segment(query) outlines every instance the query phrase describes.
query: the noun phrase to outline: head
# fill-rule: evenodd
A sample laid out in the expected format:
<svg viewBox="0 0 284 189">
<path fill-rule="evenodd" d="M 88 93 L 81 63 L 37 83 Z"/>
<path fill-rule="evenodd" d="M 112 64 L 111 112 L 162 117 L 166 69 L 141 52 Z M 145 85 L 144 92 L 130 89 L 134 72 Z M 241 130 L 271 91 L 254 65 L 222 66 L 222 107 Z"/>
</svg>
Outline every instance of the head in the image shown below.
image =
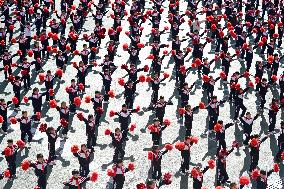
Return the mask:
<svg viewBox="0 0 284 189">
<path fill-rule="evenodd" d="M 122 110 L 125 111 L 127 111 L 127 105 L 125 104 L 122 105 Z"/>
<path fill-rule="evenodd" d="M 12 139 L 8 139 L 7 141 L 7 145 L 10 147 L 14 146 L 13 145 L 13 140 Z"/>
<path fill-rule="evenodd" d="M 156 186 L 156 181 L 154 180 L 149 180 L 146 182 L 146 186 L 151 189 L 154 189 Z"/>
<path fill-rule="evenodd" d="M 123 160 L 122 159 L 118 159 L 116 164 L 120 169 L 123 165 Z"/>
<path fill-rule="evenodd" d="M 213 96 L 212 99 L 212 100 L 214 103 L 217 102 L 217 96 Z"/>
<path fill-rule="evenodd" d="M 164 102 L 164 96 L 160 96 L 160 102 Z"/>
<path fill-rule="evenodd" d="M 121 132 L 120 128 L 116 128 L 115 131 L 116 136 L 117 135 L 121 134 Z"/>
<path fill-rule="evenodd" d="M 81 144 L 81 149 L 82 151 L 86 151 L 87 149 L 87 148 L 86 144 Z"/>
<path fill-rule="evenodd" d="M 159 119 L 157 118 L 155 118 L 153 119 L 154 125 L 159 125 L 160 123 Z"/>
<path fill-rule="evenodd" d="M 27 111 L 22 111 L 22 115 L 23 117 L 27 117 Z"/>
<path fill-rule="evenodd" d="M 79 64 L 80 67 L 83 67 L 84 65 L 83 61 L 80 61 Z"/>
<path fill-rule="evenodd" d="M 37 154 L 37 156 L 36 157 L 38 162 L 43 163 L 44 159 L 42 154 Z"/>
<path fill-rule="evenodd" d="M 246 112 L 246 117 L 249 119 L 251 119 L 251 113 L 250 112 Z"/>
<path fill-rule="evenodd" d="M 154 145 L 152 148 L 152 150 L 154 153 L 158 153 L 160 150 L 159 146 L 158 145 Z"/>
<path fill-rule="evenodd" d="M 56 134 L 55 133 L 55 129 L 53 127 L 49 127 L 46 129 L 46 133 Z"/>
<path fill-rule="evenodd" d="M 73 177 L 77 179 L 79 176 L 79 171 L 77 170 L 73 170 L 72 173 Z"/>
<path fill-rule="evenodd" d="M 100 91 L 95 91 L 95 96 L 98 97 L 101 95 Z"/>
<path fill-rule="evenodd" d="M 73 87 L 76 83 L 75 79 L 72 79 L 71 81 L 71 85 L 73 85 Z"/>
<path fill-rule="evenodd" d="M 186 105 L 185 107 L 185 111 L 186 109 L 187 111 L 191 109 L 191 105 Z"/>
<path fill-rule="evenodd" d="M 39 92 L 39 90 L 36 86 L 33 90 L 34 95 L 35 94 L 38 94 Z"/>
<path fill-rule="evenodd" d="M 238 185 L 234 182 L 230 184 L 230 189 L 238 189 Z"/>
<path fill-rule="evenodd" d="M 91 114 L 88 115 L 88 120 L 94 121 L 92 120 L 94 120 L 94 116 Z"/>
<path fill-rule="evenodd" d="M 66 102 L 64 101 L 62 102 L 61 103 L 61 107 L 64 108 L 66 107 Z"/>
</svg>

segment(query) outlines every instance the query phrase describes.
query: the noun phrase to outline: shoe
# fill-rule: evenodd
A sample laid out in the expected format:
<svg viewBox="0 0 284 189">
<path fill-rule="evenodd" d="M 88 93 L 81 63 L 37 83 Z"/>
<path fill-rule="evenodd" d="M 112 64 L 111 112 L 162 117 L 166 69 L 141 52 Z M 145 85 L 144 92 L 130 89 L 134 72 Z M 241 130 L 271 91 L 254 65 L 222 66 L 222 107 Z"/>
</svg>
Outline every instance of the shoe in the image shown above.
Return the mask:
<svg viewBox="0 0 284 189">
<path fill-rule="evenodd" d="M 63 139 L 68 139 L 67 135 L 65 134 L 63 135 L 62 136 Z"/>
<path fill-rule="evenodd" d="M 16 111 L 20 111 L 21 110 L 19 106 L 18 108 L 13 109 Z"/>
<path fill-rule="evenodd" d="M 40 122 L 38 121 L 34 121 L 35 124 L 38 124 Z"/>
</svg>

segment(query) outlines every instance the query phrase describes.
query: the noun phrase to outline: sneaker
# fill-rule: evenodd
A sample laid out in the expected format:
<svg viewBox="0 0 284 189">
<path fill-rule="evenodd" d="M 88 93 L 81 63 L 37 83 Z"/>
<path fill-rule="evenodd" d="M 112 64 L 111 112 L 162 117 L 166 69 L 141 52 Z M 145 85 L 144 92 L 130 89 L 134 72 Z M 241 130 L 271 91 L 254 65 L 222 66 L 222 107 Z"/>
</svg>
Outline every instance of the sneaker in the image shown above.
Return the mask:
<svg viewBox="0 0 284 189">
<path fill-rule="evenodd" d="M 18 108 L 13 109 L 16 111 L 20 111 L 21 110 L 19 106 Z"/>
<path fill-rule="evenodd" d="M 27 142 L 25 145 L 26 148 L 29 148 L 30 146 L 30 142 Z"/>
<path fill-rule="evenodd" d="M 35 124 L 38 124 L 40 122 L 38 121 L 34 121 Z"/>
<path fill-rule="evenodd" d="M 65 134 L 63 135 L 62 136 L 63 139 L 68 139 L 67 135 Z"/>
</svg>

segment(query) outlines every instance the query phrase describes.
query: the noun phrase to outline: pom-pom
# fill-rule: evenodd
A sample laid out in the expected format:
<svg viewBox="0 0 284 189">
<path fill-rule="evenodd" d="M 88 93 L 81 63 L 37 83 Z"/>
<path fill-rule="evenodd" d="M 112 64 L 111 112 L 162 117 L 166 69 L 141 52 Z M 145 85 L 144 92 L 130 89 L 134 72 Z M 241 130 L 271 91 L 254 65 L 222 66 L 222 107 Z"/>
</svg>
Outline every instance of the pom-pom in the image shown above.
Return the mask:
<svg viewBox="0 0 284 189">
<path fill-rule="evenodd" d="M 43 82 L 45 80 L 45 76 L 42 72 L 41 74 L 40 72 L 39 77 L 40 82 Z"/>
<path fill-rule="evenodd" d="M 163 73 L 164 78 L 169 78 L 169 74 L 165 72 L 166 73 Z"/>
<path fill-rule="evenodd" d="M 164 125 L 167 126 L 169 126 L 171 123 L 169 119 L 165 119 L 164 121 Z"/>
<path fill-rule="evenodd" d="M 276 75 L 272 75 L 271 78 L 272 81 L 275 82 L 276 82 L 278 78 L 277 77 Z"/>
<path fill-rule="evenodd" d="M 12 155 L 12 149 L 8 147 L 7 146 L 4 150 L 4 153 L 5 157 L 8 157 Z"/>
<path fill-rule="evenodd" d="M 194 178 L 198 177 L 199 174 L 196 168 L 193 168 L 191 171 L 191 176 Z"/>
<path fill-rule="evenodd" d="M 12 103 L 14 104 L 18 104 L 19 102 L 18 98 L 16 97 L 12 97 Z"/>
<path fill-rule="evenodd" d="M 214 169 L 215 167 L 215 161 L 211 159 L 212 160 L 208 160 L 208 162 L 207 162 L 210 169 Z"/>
<path fill-rule="evenodd" d="M 183 150 L 185 146 L 185 143 L 183 142 L 178 142 L 175 144 L 175 148 L 179 150 Z"/>
<path fill-rule="evenodd" d="M 220 76 L 223 80 L 224 79 L 227 77 L 224 71 L 222 71 L 220 72 Z"/>
<path fill-rule="evenodd" d="M 203 75 L 202 80 L 205 82 L 209 82 L 210 81 L 210 77 L 206 75 Z"/>
<path fill-rule="evenodd" d="M 132 133 L 136 127 L 137 127 L 135 123 L 133 124 L 131 124 L 129 129 Z"/>
<path fill-rule="evenodd" d="M 109 116 L 112 117 L 116 114 L 116 111 L 115 113 L 112 109 L 109 113 Z"/>
<path fill-rule="evenodd" d="M 149 66 L 148 65 L 144 65 L 143 70 L 145 71 L 143 72 L 148 72 L 149 70 Z"/>
<path fill-rule="evenodd" d="M 97 172 L 93 172 L 92 174 L 91 172 L 91 176 L 90 179 L 92 182 L 96 182 L 98 178 L 98 173 Z"/>
<path fill-rule="evenodd" d="M 7 170 L 9 169 L 5 170 L 3 174 L 5 178 L 9 178 L 11 175 L 9 170 Z"/>
<path fill-rule="evenodd" d="M 267 57 L 269 58 L 267 59 L 269 64 L 273 64 L 272 63 L 274 59 L 275 58 L 271 55 Z"/>
<path fill-rule="evenodd" d="M 273 166 L 273 171 L 275 172 L 279 172 L 279 164 L 275 163 Z"/>
<path fill-rule="evenodd" d="M 190 136 L 190 141 L 194 143 L 195 144 L 197 144 L 199 140 L 199 138 L 197 137 L 192 136 L 191 138 Z"/>
<path fill-rule="evenodd" d="M 104 110 L 102 107 L 97 107 L 96 110 L 98 114 L 103 114 Z"/>
<path fill-rule="evenodd" d="M 151 55 L 148 55 L 147 59 L 150 59 L 152 60 L 156 57 L 152 54 L 149 54 Z"/>
<path fill-rule="evenodd" d="M 216 132 L 220 132 L 222 128 L 222 127 L 218 122 L 216 125 L 215 123 L 214 130 Z"/>
<path fill-rule="evenodd" d="M 135 168 L 134 162 L 133 164 L 132 162 L 128 164 L 128 169 L 131 171 L 133 171 Z"/>
<path fill-rule="evenodd" d="M 63 127 L 67 127 L 68 125 L 68 121 L 66 119 L 62 118 L 60 121 L 61 126 Z"/>
<path fill-rule="evenodd" d="M 124 50 L 128 49 L 129 47 L 130 46 L 126 43 L 124 44 L 122 45 L 124 46 L 122 46 Z"/>
<path fill-rule="evenodd" d="M 39 129 L 40 132 L 46 132 L 47 126 L 47 124 L 45 123 L 41 123 Z"/>
<path fill-rule="evenodd" d="M 28 50 L 27 54 L 28 54 L 29 57 L 32 57 L 33 55 L 33 51 L 32 50 Z"/>
<path fill-rule="evenodd" d="M 251 81 L 249 81 L 248 85 L 250 86 L 248 87 L 254 88 L 254 83 Z"/>
<path fill-rule="evenodd" d="M 149 76 L 146 77 L 146 82 L 148 82 L 148 83 L 154 80 Z"/>
<path fill-rule="evenodd" d="M 251 173 L 251 177 L 254 181 L 255 180 L 260 176 L 260 173 L 258 169 L 254 169 Z"/>
<path fill-rule="evenodd" d="M 115 94 L 113 90 L 111 90 L 108 92 L 108 96 L 111 98 L 114 98 L 115 96 Z"/>
<path fill-rule="evenodd" d="M 250 145 L 252 147 L 256 147 L 254 148 L 258 147 L 258 143 L 259 145 L 258 139 L 254 138 L 252 140 L 251 138 Z"/>
<path fill-rule="evenodd" d="M 57 107 L 57 103 L 56 100 L 52 99 L 54 100 L 50 100 L 49 103 L 50 107 L 52 108 L 56 108 Z"/>
<path fill-rule="evenodd" d="M 171 184 L 172 180 L 171 182 L 172 174 L 170 173 L 165 173 L 163 176 L 163 182 L 167 185 Z"/>
<path fill-rule="evenodd" d="M 164 50 L 163 53 L 164 55 L 168 55 L 168 51 L 166 50 Z"/>
<path fill-rule="evenodd" d="M 250 180 L 249 177 L 245 176 L 241 176 L 239 181 L 241 186 L 248 185 L 250 184 Z"/>
<path fill-rule="evenodd" d="M 141 49 L 142 48 L 145 46 L 143 43 L 139 43 L 138 42 L 137 47 Z"/>
<path fill-rule="evenodd" d="M 4 121 L 3 115 L 2 117 L 0 114 L 0 123 L 3 123 Z"/>
<path fill-rule="evenodd" d="M 179 108 L 179 114 L 182 115 L 186 112 L 184 108 Z"/>
<path fill-rule="evenodd" d="M 78 145 L 73 145 L 71 148 L 71 152 L 73 153 L 77 153 L 79 150 L 79 149 Z"/>
<path fill-rule="evenodd" d="M 192 48 L 188 47 L 186 49 L 187 52 L 192 52 Z"/>
<path fill-rule="evenodd" d="M 199 105 L 200 110 L 201 109 L 205 109 L 205 107 L 206 107 L 204 102 L 200 102 Z"/>
<path fill-rule="evenodd" d="M 125 82 L 123 78 L 119 78 L 118 81 L 119 85 L 124 86 L 125 84 Z"/>
<path fill-rule="evenodd" d="M 105 135 L 110 135 L 111 134 L 111 130 L 110 129 L 106 129 L 105 131 Z"/>
<path fill-rule="evenodd" d="M 17 146 L 22 149 L 25 148 L 25 142 L 21 140 L 18 140 L 16 143 Z"/>
<path fill-rule="evenodd" d="M 138 79 L 139 79 L 140 82 L 145 82 L 146 81 L 146 77 L 144 75 L 140 75 Z"/>
<path fill-rule="evenodd" d="M 151 161 L 154 159 L 154 155 L 152 151 L 149 151 L 148 154 L 148 160 L 152 160 Z"/>
<path fill-rule="evenodd" d="M 284 160 L 284 152 L 282 152 L 281 155 L 281 159 Z"/>
<path fill-rule="evenodd" d="M 12 124 L 16 124 L 17 123 L 17 119 L 15 117 L 11 117 L 10 120 L 10 121 Z"/>
<path fill-rule="evenodd" d="M 57 69 L 56 71 L 56 75 L 60 77 L 62 77 L 63 73 L 62 69 Z"/>
<path fill-rule="evenodd" d="M 140 110 L 140 106 L 137 106 L 135 110 L 135 112 L 139 112 Z"/>
<path fill-rule="evenodd" d="M 107 175 L 111 177 L 115 177 L 116 176 L 116 172 L 112 169 L 108 169 L 107 171 Z"/>
<path fill-rule="evenodd" d="M 75 97 L 74 99 L 74 103 L 77 107 L 81 105 L 81 98 L 79 97 Z"/>
<path fill-rule="evenodd" d="M 245 71 L 243 75 L 244 75 L 245 78 L 249 78 L 250 74 L 248 71 Z"/>
<path fill-rule="evenodd" d="M 173 148 L 174 147 L 170 144 L 166 144 L 165 146 L 166 150 L 167 150 L 171 151 Z"/>
<path fill-rule="evenodd" d="M 49 96 L 54 96 L 54 89 L 49 89 L 49 90 L 48 93 L 49 91 Z"/>
<path fill-rule="evenodd" d="M 85 86 L 81 83 L 78 84 L 78 89 L 81 91 L 83 91 L 85 87 L 83 87 Z"/>
<path fill-rule="evenodd" d="M 87 103 L 90 103 L 91 101 L 91 97 L 89 96 L 85 96 L 84 100 L 86 104 Z"/>
<path fill-rule="evenodd" d="M 24 160 L 21 164 L 21 168 L 25 171 L 29 169 L 30 165 L 30 162 L 26 160 Z"/>
</svg>

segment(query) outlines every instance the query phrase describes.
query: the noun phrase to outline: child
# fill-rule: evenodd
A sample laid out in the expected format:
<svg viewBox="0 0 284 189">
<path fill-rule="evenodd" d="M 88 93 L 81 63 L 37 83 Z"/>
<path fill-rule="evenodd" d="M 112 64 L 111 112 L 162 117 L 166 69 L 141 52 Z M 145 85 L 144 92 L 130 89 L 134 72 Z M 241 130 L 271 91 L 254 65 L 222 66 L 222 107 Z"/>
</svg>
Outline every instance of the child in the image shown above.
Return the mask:
<svg viewBox="0 0 284 189">
<path fill-rule="evenodd" d="M 97 140 L 95 132 L 95 126 L 96 126 L 94 118 L 92 114 L 90 114 L 89 113 L 88 118 L 89 119 L 83 118 L 83 120 L 86 126 L 87 143 L 87 148 L 92 150 L 90 151 L 93 152 L 94 152 L 94 148 L 96 144 L 96 140 Z"/>
<path fill-rule="evenodd" d="M 79 172 L 80 170 L 80 176 L 84 177 L 88 177 L 87 176 L 89 173 L 90 172 L 89 167 L 90 161 L 90 157 L 89 157 L 91 152 L 88 150 L 85 144 L 82 144 L 81 146 L 81 150 L 79 152 L 73 153 L 74 156 L 78 158 L 80 166 Z"/>
<path fill-rule="evenodd" d="M 37 116 L 38 115 L 34 115 L 30 117 L 28 117 L 27 112 L 28 111 L 22 111 L 22 117 L 17 119 L 17 120 L 20 124 L 21 136 L 21 140 L 25 142 L 26 142 L 25 137 L 26 139 L 26 135 L 28 135 L 28 143 L 25 145 L 28 147 L 30 146 L 30 142 L 32 141 L 33 134 L 32 136 L 31 129 L 31 120 L 35 120 Z"/>
<path fill-rule="evenodd" d="M 32 96 L 31 96 L 27 99 L 32 100 L 32 103 L 34 114 L 37 114 L 37 112 L 41 113 L 42 103 L 42 97 L 48 93 L 49 92 L 39 93 L 39 89 L 35 87 L 33 90 Z M 34 121 L 35 123 L 39 123 L 39 120 L 41 120 L 36 117 L 33 118 L 35 118 Z"/>
<path fill-rule="evenodd" d="M 161 152 L 159 147 L 158 145 L 154 145 L 152 148 L 153 158 L 151 161 L 152 167 L 152 179 L 160 180 L 160 179 L 162 175 L 161 168 L 161 164 L 162 156 L 168 152 L 168 150 L 166 150 Z"/>
<path fill-rule="evenodd" d="M 117 161 L 112 168 L 114 172 L 114 175 L 116 176 L 113 177 L 114 181 L 114 189 L 123 189 L 123 187 L 125 179 L 125 172 L 126 174 L 129 170 L 129 168 L 125 168 L 123 162 L 123 160 L 122 159 L 118 159 Z"/>
<path fill-rule="evenodd" d="M 243 144 L 247 146 L 250 139 L 251 134 L 252 130 L 252 126 L 254 121 L 259 117 L 259 114 L 255 114 L 257 115 L 253 117 L 252 119 L 251 114 L 250 112 L 247 112 L 245 117 L 240 117 L 240 121 L 241 121 L 243 125 L 243 129 L 245 137 L 246 137 L 244 141 L 243 140 Z"/>
<path fill-rule="evenodd" d="M 69 109 L 66 104 L 66 102 L 62 101 L 64 102 L 62 102 L 60 107 L 58 106 L 57 105 L 56 110 L 59 112 L 60 116 L 60 120 L 65 119 L 63 120 L 69 121 L 69 117 L 70 113 Z M 62 133 L 62 137 L 66 139 L 67 139 L 68 125 L 64 127 L 63 126 Z"/>
<path fill-rule="evenodd" d="M 52 127 L 48 127 L 46 131 L 46 133 L 48 137 L 48 144 L 49 154 L 49 158 L 50 162 L 49 165 L 55 165 L 55 164 L 54 160 L 56 159 L 55 150 L 55 145 L 57 138 L 58 138 L 57 133 L 60 129 L 60 128 L 59 126 L 56 130 Z"/>
<path fill-rule="evenodd" d="M 2 128 L 1 128 L 0 132 L 4 134 L 7 134 L 8 125 L 7 124 L 7 119 L 8 115 L 7 117 L 8 106 L 13 103 L 11 102 L 13 101 L 9 101 L 6 103 L 4 99 L 0 99 L 0 114 L 3 118 Z"/>
<path fill-rule="evenodd" d="M 3 152 L 2 153 L 3 156 L 4 154 L 8 165 L 8 169 L 10 172 L 10 178 L 15 178 L 16 176 L 16 163 L 17 153 L 19 148 L 18 146 L 13 144 L 13 140 L 12 139 L 8 139 L 7 142 L 7 146 Z M 6 149 L 10 149 L 10 154 L 7 155 L 5 152 L 6 152 Z"/>
<path fill-rule="evenodd" d="M 103 113 L 102 105 L 104 98 L 99 91 L 95 91 L 95 95 L 93 99 L 92 97 L 91 100 L 93 103 L 93 107 L 95 114 L 95 123 L 98 127 L 100 123 L 100 118 L 102 113 Z"/>
<path fill-rule="evenodd" d="M 150 130 L 150 134 L 152 134 L 152 139 L 153 145 L 159 145 L 160 143 L 161 138 L 162 134 L 162 131 L 168 126 L 161 126 L 160 122 L 158 118 L 154 118 L 156 119 L 153 119 L 154 124 L 151 125 L 147 128 Z"/>
<path fill-rule="evenodd" d="M 185 108 L 184 121 L 184 125 L 186 129 L 186 136 L 191 136 L 192 125 L 193 119 L 193 115 L 196 111 L 197 110 L 199 109 L 199 106 L 197 106 L 191 109 L 191 105 L 186 105 Z"/>
<path fill-rule="evenodd" d="M 77 189 L 81 188 L 82 184 L 90 180 L 90 177 L 85 177 L 79 176 L 79 171 L 77 170 L 73 170 L 72 173 L 72 178 L 62 184 L 64 184 L 66 186 L 70 189 Z"/>
<path fill-rule="evenodd" d="M 38 187 L 41 189 L 46 189 L 47 181 L 46 174 L 47 176 L 47 169 L 49 162 L 50 164 L 50 158 L 49 160 L 45 160 L 42 154 L 37 154 L 36 159 L 37 157 L 37 161 L 34 163 L 30 163 L 30 167 L 33 167 L 35 171 L 35 175 L 38 177 L 37 186 Z"/>
<path fill-rule="evenodd" d="M 111 132 L 110 135 L 112 138 L 112 145 L 113 145 L 115 149 L 114 153 L 113 160 L 114 163 L 118 161 L 120 155 L 120 159 L 123 159 L 125 154 L 124 147 L 123 149 L 124 144 L 126 141 L 127 134 L 129 129 L 122 131 L 118 128 L 116 128 L 114 133 Z"/>
</svg>

